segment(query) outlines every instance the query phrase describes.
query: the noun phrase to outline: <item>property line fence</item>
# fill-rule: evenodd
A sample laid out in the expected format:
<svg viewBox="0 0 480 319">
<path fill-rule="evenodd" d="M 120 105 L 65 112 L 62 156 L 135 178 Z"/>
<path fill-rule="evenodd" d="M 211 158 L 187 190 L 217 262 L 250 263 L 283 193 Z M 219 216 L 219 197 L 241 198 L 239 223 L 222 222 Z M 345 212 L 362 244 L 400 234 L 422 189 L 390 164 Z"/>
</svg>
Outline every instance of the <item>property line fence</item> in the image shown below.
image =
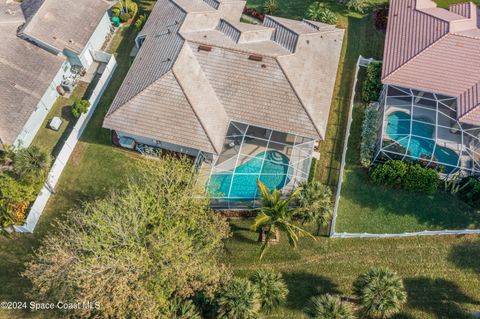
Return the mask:
<svg viewBox="0 0 480 319">
<path fill-rule="evenodd" d="M 353 86 L 353 91 L 351 99 L 346 130 L 344 147 L 343 148 L 341 164 L 337 187 L 336 197 L 335 198 L 332 222 L 330 228 L 329 236 L 333 238 L 386 238 L 403 237 L 426 236 L 455 235 L 463 235 L 476 234 L 480 235 L 480 229 L 448 230 L 449 229 L 434 231 L 429 231 L 427 230 L 415 232 L 391 233 L 349 233 L 345 232 L 339 233 L 335 232 L 336 221 L 339 204 L 341 197 L 341 191 L 343 180 L 344 171 L 346 163 L 346 156 L 348 148 L 348 143 L 353 115 L 353 110 L 356 94 L 356 90 L 358 79 L 358 73 L 361 67 L 366 67 L 371 63 L 375 61 L 373 58 L 365 58 L 360 55 L 357 61 L 355 72 L 355 78 Z"/>
<path fill-rule="evenodd" d="M 87 112 L 81 115 L 78 120 L 55 160 L 45 183 L 36 199 L 32 205 L 29 212 L 24 225 L 15 227 L 16 232 L 33 233 L 39 219 L 45 208 L 50 197 L 54 193 L 54 189 L 77 143 L 96 109 L 97 105 L 109 82 L 117 66 L 116 60 L 114 56 L 104 52 L 97 51 L 93 53 L 98 62 L 107 63 L 105 69 L 98 82 L 89 99 L 90 107 Z"/>
<path fill-rule="evenodd" d="M 339 206 L 341 189 L 343 181 L 343 176 L 344 170 L 346 163 L 346 157 L 348 146 L 348 142 L 350 134 L 350 129 L 352 121 L 353 107 L 356 94 L 356 88 L 358 80 L 358 73 L 361 66 L 366 66 L 374 60 L 372 59 L 365 59 L 360 55 L 357 61 L 355 69 L 354 81 L 353 86 L 353 92 L 351 97 L 349 110 L 346 131 L 342 155 L 341 165 L 338 179 L 337 188 L 334 205 L 333 215 L 329 233 L 330 237 L 333 237 L 335 234 L 335 229 L 338 207 Z"/>
</svg>

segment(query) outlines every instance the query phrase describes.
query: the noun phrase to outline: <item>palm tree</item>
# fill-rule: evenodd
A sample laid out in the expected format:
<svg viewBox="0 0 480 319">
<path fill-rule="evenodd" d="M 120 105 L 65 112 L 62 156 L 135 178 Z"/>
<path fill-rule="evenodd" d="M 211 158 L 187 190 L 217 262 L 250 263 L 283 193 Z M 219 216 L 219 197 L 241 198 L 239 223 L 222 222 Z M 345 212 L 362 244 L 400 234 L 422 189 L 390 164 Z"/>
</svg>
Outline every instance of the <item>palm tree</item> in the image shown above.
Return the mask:
<svg viewBox="0 0 480 319">
<path fill-rule="evenodd" d="M 311 317 L 318 319 L 354 319 L 353 311 L 350 305 L 343 301 L 337 296 L 333 296 L 329 294 L 325 294 L 325 295 L 313 297 L 310 312 Z"/>
<path fill-rule="evenodd" d="M 261 304 L 257 290 L 247 279 L 234 278 L 220 291 L 220 295 L 218 301 L 219 307 L 218 318 L 223 319 L 252 319 L 257 318 L 261 307 Z"/>
<path fill-rule="evenodd" d="M 45 152 L 39 148 L 35 146 L 31 146 L 27 148 L 22 148 L 18 150 L 14 157 L 14 172 L 21 178 L 32 178 L 43 177 L 49 168 L 51 163 L 51 157 Z"/>
<path fill-rule="evenodd" d="M 354 284 L 354 290 L 360 304 L 364 310 L 365 314 L 368 316 L 385 319 L 397 313 L 398 313 L 401 307 L 406 301 L 407 296 L 405 290 L 402 280 L 398 277 L 396 273 L 384 268 L 372 268 L 358 277 Z"/>
<path fill-rule="evenodd" d="M 275 272 L 271 270 L 259 270 L 251 277 L 251 281 L 258 291 L 261 302 L 261 306 L 263 311 L 267 313 L 271 312 L 275 308 L 277 307 L 285 301 L 287 297 L 289 292 L 287 286 L 282 277 L 281 273 Z"/>
<path fill-rule="evenodd" d="M 168 306 L 165 310 L 158 318 L 173 319 L 201 319 L 201 316 L 197 310 L 195 306 L 191 300 L 183 300 L 175 296 L 170 302 Z"/>
<path fill-rule="evenodd" d="M 326 226 L 331 222 L 333 209 L 332 200 L 332 194 L 331 189 L 318 181 L 314 180 L 314 181 L 304 184 L 301 192 L 299 201 L 301 208 L 299 216 L 304 224 L 311 223 L 315 223 L 316 227 L 316 236 L 320 235 L 321 226 Z"/>
<path fill-rule="evenodd" d="M 265 252 L 269 245 L 272 238 L 279 239 L 280 231 L 285 233 L 291 246 L 296 248 L 297 242 L 300 236 L 307 236 L 315 240 L 315 237 L 305 230 L 296 225 L 292 222 L 293 216 L 298 212 L 299 208 L 295 207 L 292 207 L 292 203 L 297 199 L 302 189 L 298 188 L 288 196 L 283 198 L 281 193 L 276 188 L 272 192 L 259 180 L 256 181 L 261 194 L 262 207 L 259 208 L 259 213 L 256 217 L 251 229 L 254 231 L 258 231 L 261 229 L 265 234 L 260 254 L 260 259 L 262 259 Z"/>
</svg>

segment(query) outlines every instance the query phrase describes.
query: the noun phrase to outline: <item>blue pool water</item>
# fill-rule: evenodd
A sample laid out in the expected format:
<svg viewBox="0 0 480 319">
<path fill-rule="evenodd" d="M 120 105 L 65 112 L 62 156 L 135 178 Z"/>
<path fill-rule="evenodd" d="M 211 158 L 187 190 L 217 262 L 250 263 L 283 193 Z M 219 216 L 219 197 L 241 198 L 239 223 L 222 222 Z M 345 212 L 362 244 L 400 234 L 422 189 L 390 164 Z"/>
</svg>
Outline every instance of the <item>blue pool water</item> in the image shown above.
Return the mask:
<svg viewBox="0 0 480 319">
<path fill-rule="evenodd" d="M 408 147 L 409 154 L 413 157 L 418 158 L 422 158 L 422 155 L 428 159 L 432 156 L 432 152 L 438 162 L 451 165 L 456 166 L 459 158 L 457 153 L 453 150 L 449 148 L 437 146 L 434 152 L 434 141 L 432 140 L 434 132 L 434 125 L 423 123 L 415 121 L 411 122 L 410 117 L 406 112 L 397 111 L 388 115 L 388 122 L 386 130 L 387 134 L 391 139 L 396 141 L 401 145 L 406 148 Z M 455 167 L 445 166 L 444 172 L 448 174 L 457 169 Z M 412 124 L 412 134 L 417 136 L 412 136 L 409 145 L 408 142 L 408 137 L 404 136 L 409 134 L 411 124 Z"/>
<path fill-rule="evenodd" d="M 243 164 L 230 171 L 214 174 L 212 174 L 208 190 L 215 197 L 223 197 L 247 199 L 251 199 L 255 198 L 257 187 L 256 182 L 258 178 L 270 189 L 280 189 L 289 182 L 290 178 L 288 171 L 289 158 L 285 155 L 277 151 L 270 150 L 258 154 Z M 265 161 L 262 160 L 265 156 Z"/>
</svg>

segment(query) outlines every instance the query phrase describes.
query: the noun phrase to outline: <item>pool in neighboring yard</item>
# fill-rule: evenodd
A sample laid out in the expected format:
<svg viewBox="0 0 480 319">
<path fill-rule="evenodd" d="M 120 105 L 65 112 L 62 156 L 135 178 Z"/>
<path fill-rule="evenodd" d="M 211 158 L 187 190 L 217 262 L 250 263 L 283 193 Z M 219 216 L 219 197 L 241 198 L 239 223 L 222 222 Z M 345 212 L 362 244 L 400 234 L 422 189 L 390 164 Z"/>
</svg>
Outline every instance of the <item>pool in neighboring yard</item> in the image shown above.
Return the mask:
<svg viewBox="0 0 480 319">
<path fill-rule="evenodd" d="M 459 157 L 455 151 L 446 147 L 437 146 L 434 151 L 435 142 L 432 138 L 434 133 L 435 128 L 433 124 L 422 123 L 429 120 L 423 119 L 418 119 L 424 122 L 422 122 L 412 121 L 409 114 L 401 111 L 395 111 L 388 115 L 386 132 L 389 137 L 405 148 L 408 148 L 409 155 L 419 159 L 423 156 L 429 158 L 433 155 L 440 164 L 448 164 L 455 167 L 445 166 L 444 172 L 448 174 L 456 170 Z M 412 127 L 412 134 L 409 144 L 410 124 Z"/>
<path fill-rule="evenodd" d="M 256 182 L 258 178 L 270 189 L 282 189 L 290 180 L 291 175 L 288 171 L 289 159 L 285 154 L 277 151 L 269 150 L 258 154 L 247 161 L 243 164 L 230 171 L 220 173 L 212 174 L 208 188 L 209 192 L 215 197 L 227 197 L 231 199 L 253 199 L 256 197 L 257 187 Z"/>
</svg>

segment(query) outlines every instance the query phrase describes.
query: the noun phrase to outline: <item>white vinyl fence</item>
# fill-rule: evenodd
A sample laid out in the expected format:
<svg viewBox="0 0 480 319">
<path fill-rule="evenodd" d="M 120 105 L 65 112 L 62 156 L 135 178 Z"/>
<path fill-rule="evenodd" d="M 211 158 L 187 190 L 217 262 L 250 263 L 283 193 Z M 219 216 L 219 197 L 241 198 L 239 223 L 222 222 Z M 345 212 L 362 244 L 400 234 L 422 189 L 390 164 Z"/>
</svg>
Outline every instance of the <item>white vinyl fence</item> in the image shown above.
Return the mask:
<svg viewBox="0 0 480 319">
<path fill-rule="evenodd" d="M 69 136 L 65 142 L 60 152 L 56 158 L 45 183 L 38 196 L 32 205 L 24 225 L 20 226 L 15 226 L 15 231 L 26 233 L 33 233 L 39 219 L 46 206 L 51 194 L 54 192 L 54 189 L 74 149 L 96 108 L 100 99 L 106 88 L 117 66 L 116 60 L 114 56 L 105 52 L 95 51 L 94 56 L 97 61 L 107 63 L 106 67 L 97 84 L 89 100 L 91 106 L 86 113 L 82 114 L 78 120 Z"/>
</svg>

